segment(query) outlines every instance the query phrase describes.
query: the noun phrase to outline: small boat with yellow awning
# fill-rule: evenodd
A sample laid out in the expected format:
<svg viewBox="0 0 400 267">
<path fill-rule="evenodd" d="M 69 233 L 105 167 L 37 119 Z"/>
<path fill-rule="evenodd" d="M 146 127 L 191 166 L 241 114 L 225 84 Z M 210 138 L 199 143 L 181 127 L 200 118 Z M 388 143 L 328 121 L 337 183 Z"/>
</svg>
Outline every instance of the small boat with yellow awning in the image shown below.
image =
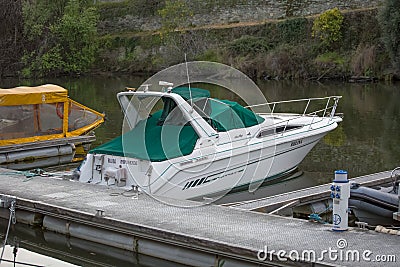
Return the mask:
<svg viewBox="0 0 400 267">
<path fill-rule="evenodd" d="M 68 97 L 68 91 L 64 88 L 57 85 L 49 84 L 33 87 L 24 86 L 7 89 L 0 89 L 0 164 L 6 164 L 42 158 L 61 156 L 74 154 L 76 147 L 88 147 L 95 139 L 93 132 L 94 129 L 104 122 L 104 115 L 73 100 Z"/>
</svg>

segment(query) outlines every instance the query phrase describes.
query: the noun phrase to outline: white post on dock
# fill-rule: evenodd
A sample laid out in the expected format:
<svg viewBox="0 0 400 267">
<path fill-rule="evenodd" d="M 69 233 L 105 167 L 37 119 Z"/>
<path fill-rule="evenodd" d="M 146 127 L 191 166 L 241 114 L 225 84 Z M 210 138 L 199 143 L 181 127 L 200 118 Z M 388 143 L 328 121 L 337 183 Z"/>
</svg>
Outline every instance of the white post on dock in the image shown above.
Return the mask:
<svg viewBox="0 0 400 267">
<path fill-rule="evenodd" d="M 343 170 L 336 170 L 335 173 L 335 177 L 333 182 L 330 187 L 331 193 L 331 197 L 333 201 L 333 214 L 332 219 L 333 231 L 344 231 L 348 230 L 348 202 L 350 195 L 350 184 L 347 178 L 347 171 Z"/>
<path fill-rule="evenodd" d="M 398 202 L 398 211 L 393 213 L 393 219 L 399 221 L 400 221 L 400 185 L 397 186 Z"/>
</svg>

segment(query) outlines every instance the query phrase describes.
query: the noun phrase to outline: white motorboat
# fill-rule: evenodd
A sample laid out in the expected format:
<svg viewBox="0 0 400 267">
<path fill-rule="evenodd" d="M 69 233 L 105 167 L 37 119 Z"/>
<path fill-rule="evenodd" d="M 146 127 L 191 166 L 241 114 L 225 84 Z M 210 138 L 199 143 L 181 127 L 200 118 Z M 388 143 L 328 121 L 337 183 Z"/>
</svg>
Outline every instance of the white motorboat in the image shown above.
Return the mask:
<svg viewBox="0 0 400 267">
<path fill-rule="evenodd" d="M 209 91 L 200 88 L 174 87 L 172 83 L 160 82 L 164 89 L 153 91 L 151 85 L 143 85 L 137 89 L 118 93 L 117 97 L 125 116 L 125 132 L 121 136 L 90 151 L 79 169 L 81 182 L 117 186 L 130 188 L 137 186 L 148 194 L 173 198 L 194 200 L 215 198 L 223 195 L 232 190 L 255 190 L 262 182 L 280 177 L 293 171 L 323 136 L 336 128 L 342 119 L 335 114 L 340 96 L 302 99 L 261 104 L 270 108 L 270 113 L 254 113 L 250 107 L 244 107 L 235 102 L 211 98 Z M 300 114 L 274 112 L 286 104 L 290 106 L 294 104 L 303 104 L 303 110 Z M 322 103 L 319 110 L 308 112 L 313 103 Z"/>
</svg>

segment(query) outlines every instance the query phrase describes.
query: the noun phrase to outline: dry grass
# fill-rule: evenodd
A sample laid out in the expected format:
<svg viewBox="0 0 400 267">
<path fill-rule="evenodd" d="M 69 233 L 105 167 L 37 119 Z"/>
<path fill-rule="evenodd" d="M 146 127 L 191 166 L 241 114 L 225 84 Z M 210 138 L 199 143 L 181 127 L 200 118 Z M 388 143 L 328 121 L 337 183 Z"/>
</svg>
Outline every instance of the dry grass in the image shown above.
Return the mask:
<svg viewBox="0 0 400 267">
<path fill-rule="evenodd" d="M 350 66 L 353 73 L 357 76 L 369 76 L 373 73 L 373 69 L 375 64 L 376 56 L 376 49 L 374 45 L 371 46 L 367 45 L 359 45 L 352 58 Z"/>
</svg>

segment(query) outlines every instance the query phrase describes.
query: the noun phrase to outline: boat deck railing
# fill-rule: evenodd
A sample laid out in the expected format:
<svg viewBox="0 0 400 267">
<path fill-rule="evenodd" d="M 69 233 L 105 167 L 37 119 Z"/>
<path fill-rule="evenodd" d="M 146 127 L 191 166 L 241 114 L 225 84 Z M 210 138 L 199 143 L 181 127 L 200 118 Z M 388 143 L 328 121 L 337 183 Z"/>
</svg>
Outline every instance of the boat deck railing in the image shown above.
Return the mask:
<svg viewBox="0 0 400 267">
<path fill-rule="evenodd" d="M 304 109 L 297 113 L 283 113 L 279 112 L 280 118 L 284 115 L 288 115 L 288 119 L 283 121 L 286 123 L 283 129 L 279 130 L 282 134 L 288 130 L 288 126 L 290 122 L 297 119 L 301 117 L 313 117 L 309 125 L 309 130 L 313 124 L 320 122 L 323 118 L 327 117 L 331 118 L 326 122 L 329 123 L 336 117 L 341 114 L 336 114 L 337 105 L 339 101 L 342 96 L 329 96 L 325 97 L 321 97 L 300 99 L 288 100 L 258 104 L 254 105 L 246 106 L 246 108 L 253 108 L 269 106 L 271 113 L 257 113 L 260 115 L 264 115 L 272 117 L 277 114 L 276 110 L 282 106 L 286 105 L 287 106 L 300 103 L 304 103 Z M 310 112 L 310 107 L 314 102 L 318 102 L 320 106 L 324 107 L 317 109 Z M 282 120 L 269 126 L 275 126 L 279 125 L 282 126 Z"/>
</svg>

